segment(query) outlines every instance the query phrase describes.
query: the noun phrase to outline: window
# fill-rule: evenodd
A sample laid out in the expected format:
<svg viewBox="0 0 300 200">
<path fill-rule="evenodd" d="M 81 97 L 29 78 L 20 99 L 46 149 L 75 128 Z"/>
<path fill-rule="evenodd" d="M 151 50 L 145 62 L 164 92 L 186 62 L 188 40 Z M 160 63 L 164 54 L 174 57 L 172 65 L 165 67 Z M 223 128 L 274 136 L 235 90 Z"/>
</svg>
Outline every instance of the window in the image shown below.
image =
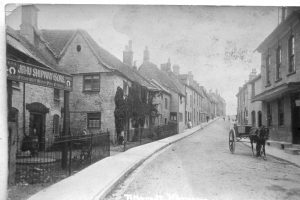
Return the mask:
<svg viewBox="0 0 300 200">
<path fill-rule="evenodd" d="M 83 91 L 100 91 L 100 75 L 87 75 L 83 77 L 84 81 L 83 85 L 84 87 Z"/>
<path fill-rule="evenodd" d="M 88 128 L 100 128 L 101 126 L 101 113 L 88 113 L 87 116 L 87 124 Z"/>
<path fill-rule="evenodd" d="M 60 135 L 59 134 L 59 116 L 58 115 L 54 115 L 53 118 L 53 134 L 56 136 Z"/>
<path fill-rule="evenodd" d="M 267 103 L 267 122 L 268 126 L 272 126 L 272 108 L 270 103 Z"/>
<path fill-rule="evenodd" d="M 280 70 L 282 61 L 282 54 L 281 47 L 278 47 L 276 53 L 276 80 L 280 80 L 281 78 Z"/>
<path fill-rule="evenodd" d="M 77 52 L 80 52 L 81 51 L 81 47 L 82 46 L 78 45 L 76 47 Z"/>
<path fill-rule="evenodd" d="M 175 112 L 171 112 L 170 115 L 170 120 L 175 121 L 177 121 L 177 113 Z"/>
<path fill-rule="evenodd" d="M 192 106 L 192 100 L 193 102 L 192 98 L 192 95 L 190 95 L 190 106 Z"/>
<path fill-rule="evenodd" d="M 283 99 L 279 99 L 278 102 L 278 122 L 279 126 L 285 125 L 284 124 L 284 106 Z"/>
<path fill-rule="evenodd" d="M 54 89 L 54 100 L 59 101 L 60 99 L 60 90 L 58 89 Z"/>
<path fill-rule="evenodd" d="M 167 124 L 167 118 L 165 118 L 165 124 Z"/>
<path fill-rule="evenodd" d="M 128 96 L 129 90 L 128 83 L 125 81 L 123 81 L 123 92 L 124 96 Z"/>
<path fill-rule="evenodd" d="M 266 60 L 266 84 L 269 85 L 270 83 L 270 55 L 267 55 Z"/>
<path fill-rule="evenodd" d="M 165 109 L 168 109 L 168 100 L 169 99 L 165 98 Z"/>
<path fill-rule="evenodd" d="M 295 57 L 294 53 L 295 53 L 294 49 L 295 45 L 295 40 L 294 35 L 291 35 L 288 41 L 288 61 L 289 63 L 288 72 L 291 73 L 295 71 Z"/>
<path fill-rule="evenodd" d="M 255 126 L 256 122 L 256 115 L 255 111 L 252 111 L 251 114 L 252 126 Z"/>
<path fill-rule="evenodd" d="M 183 98 L 180 94 L 180 103 L 181 105 L 183 101 L 182 100 Z"/>
</svg>

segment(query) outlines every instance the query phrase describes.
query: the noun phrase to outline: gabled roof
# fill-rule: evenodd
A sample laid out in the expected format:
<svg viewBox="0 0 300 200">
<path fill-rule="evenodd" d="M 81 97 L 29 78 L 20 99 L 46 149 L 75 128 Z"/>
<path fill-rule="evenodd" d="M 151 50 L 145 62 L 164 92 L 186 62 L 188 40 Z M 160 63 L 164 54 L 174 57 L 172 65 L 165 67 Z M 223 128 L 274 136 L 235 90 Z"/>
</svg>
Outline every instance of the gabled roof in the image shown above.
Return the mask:
<svg viewBox="0 0 300 200">
<path fill-rule="evenodd" d="M 6 40 L 7 44 L 11 46 L 24 54 L 30 57 L 38 62 L 43 66 L 51 69 L 55 71 L 59 71 L 57 65 L 50 61 L 49 57 L 48 57 L 40 52 L 40 51 L 27 41 L 27 39 L 21 36 L 19 32 L 19 31 L 12 29 L 11 27 L 7 26 L 6 29 Z"/>
<path fill-rule="evenodd" d="M 114 70 L 120 73 L 131 81 L 136 82 L 145 87 L 151 90 L 156 90 L 157 88 L 150 83 L 136 71 L 131 67 L 127 65 L 122 62 L 116 57 L 100 46 L 86 31 L 77 29 L 79 30 L 41 30 L 42 38 L 47 42 L 48 46 L 54 54 L 54 55 L 58 60 L 62 57 L 74 38 L 76 34 L 81 34 L 88 44 L 92 50 L 99 62 L 109 69 Z"/>
<path fill-rule="evenodd" d="M 168 74 L 165 72 L 158 69 L 156 65 L 148 61 L 146 62 L 145 62 L 140 66 L 139 71 L 141 74 L 149 80 L 150 80 L 154 79 L 156 81 L 164 87 L 177 93 L 183 96 L 185 96 L 185 91 L 184 87 L 180 82 L 176 76 L 172 77 L 172 75 Z"/>
</svg>

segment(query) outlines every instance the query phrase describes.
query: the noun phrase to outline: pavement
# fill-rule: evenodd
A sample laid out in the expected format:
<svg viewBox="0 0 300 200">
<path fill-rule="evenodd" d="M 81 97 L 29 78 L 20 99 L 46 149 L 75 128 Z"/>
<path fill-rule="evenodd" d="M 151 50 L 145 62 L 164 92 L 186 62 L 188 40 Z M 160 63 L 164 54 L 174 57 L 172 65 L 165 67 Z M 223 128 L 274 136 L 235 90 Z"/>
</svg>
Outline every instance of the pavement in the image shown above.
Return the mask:
<svg viewBox="0 0 300 200">
<path fill-rule="evenodd" d="M 283 160 L 289 162 L 289 163 L 294 165 L 298 167 L 300 167 L 300 155 L 295 155 L 289 154 L 284 152 L 284 150 L 271 146 L 266 145 L 265 148 L 266 152 L 266 156 L 272 156 L 280 160 Z M 242 143 L 244 144 L 250 148 L 251 148 L 251 144 L 247 141 Z M 255 149 L 255 145 L 254 143 L 254 147 Z"/>
<path fill-rule="evenodd" d="M 130 149 L 124 152 L 104 159 L 96 163 L 65 179 L 42 190 L 27 199 L 30 200 L 41 200 L 39 199 L 48 200 L 56 199 L 65 200 L 95 200 L 104 199 L 108 193 L 109 193 L 134 170 L 142 164 L 146 160 L 154 154 L 170 145 L 191 135 L 197 131 L 204 128 L 219 118 L 216 119 L 192 128 L 191 129 L 187 129 L 182 133 L 160 140 L 136 147 Z"/>
</svg>

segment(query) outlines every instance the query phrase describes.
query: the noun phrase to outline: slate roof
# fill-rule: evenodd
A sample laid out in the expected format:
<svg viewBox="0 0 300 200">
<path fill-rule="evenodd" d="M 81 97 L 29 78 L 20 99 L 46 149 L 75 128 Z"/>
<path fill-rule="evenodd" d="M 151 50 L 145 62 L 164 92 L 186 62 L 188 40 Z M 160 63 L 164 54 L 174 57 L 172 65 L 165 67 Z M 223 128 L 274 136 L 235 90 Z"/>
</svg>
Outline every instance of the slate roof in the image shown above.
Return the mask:
<svg viewBox="0 0 300 200">
<path fill-rule="evenodd" d="M 178 77 L 170 77 L 170 75 L 165 72 L 158 69 L 156 65 L 148 61 L 146 62 L 145 62 L 140 66 L 139 71 L 141 74 L 149 80 L 155 79 L 153 80 L 157 81 L 160 84 L 168 89 L 180 94 L 183 96 L 185 96 L 185 91 L 184 87 L 177 78 Z"/>
</svg>

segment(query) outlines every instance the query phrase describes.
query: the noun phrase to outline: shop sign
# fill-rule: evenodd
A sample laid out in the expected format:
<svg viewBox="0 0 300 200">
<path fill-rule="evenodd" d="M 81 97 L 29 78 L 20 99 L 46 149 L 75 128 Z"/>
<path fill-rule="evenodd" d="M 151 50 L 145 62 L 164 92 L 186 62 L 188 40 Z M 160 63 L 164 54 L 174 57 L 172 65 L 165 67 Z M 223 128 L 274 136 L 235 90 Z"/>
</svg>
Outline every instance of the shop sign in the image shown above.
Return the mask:
<svg viewBox="0 0 300 200">
<path fill-rule="evenodd" d="M 71 91 L 72 89 L 72 76 L 53 71 L 53 70 L 48 69 L 37 66 L 13 60 L 7 59 L 7 78 L 10 80 L 29 83 L 31 84 L 54 88 L 59 89 Z"/>
</svg>

